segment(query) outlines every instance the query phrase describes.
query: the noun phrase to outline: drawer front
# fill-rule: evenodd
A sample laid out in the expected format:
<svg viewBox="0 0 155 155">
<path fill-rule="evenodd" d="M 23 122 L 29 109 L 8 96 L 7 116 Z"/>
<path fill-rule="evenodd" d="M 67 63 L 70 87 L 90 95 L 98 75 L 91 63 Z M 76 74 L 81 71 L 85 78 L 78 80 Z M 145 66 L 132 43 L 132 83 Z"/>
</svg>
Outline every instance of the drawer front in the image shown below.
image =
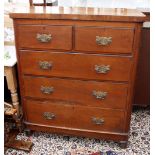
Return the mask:
<svg viewBox="0 0 155 155">
<path fill-rule="evenodd" d="M 96 130 L 101 131 L 103 131 L 122 132 L 125 124 L 124 120 L 125 116 L 125 114 L 123 111 L 107 109 L 107 110 L 103 109 L 87 107 L 78 106 L 74 106 L 58 104 L 53 102 L 42 102 L 36 101 L 26 100 L 25 106 L 26 110 L 27 121 L 33 123 L 47 125 L 51 126 L 68 127 L 80 129 Z"/>
<path fill-rule="evenodd" d="M 68 104 L 83 105 L 97 107 L 107 108 L 111 108 L 124 109 L 126 106 L 127 89 L 128 85 L 126 84 L 122 84 L 106 82 L 85 81 L 77 80 L 70 80 L 54 78 L 34 77 L 26 76 L 24 78 L 24 82 L 25 96 L 32 97 L 48 99 L 60 100 L 64 101 L 68 101 Z"/>
<path fill-rule="evenodd" d="M 89 51 L 95 53 L 93 52 L 108 53 L 130 53 L 132 52 L 134 33 L 134 29 L 126 28 L 108 28 L 84 27 L 76 27 L 75 30 L 75 50 L 83 51 L 84 52 Z"/>
<path fill-rule="evenodd" d="M 19 47 L 22 48 L 28 48 L 45 49 L 56 49 L 71 50 L 72 48 L 72 27 L 70 26 L 58 26 L 40 25 L 22 25 L 17 28 L 18 35 L 18 39 Z"/>
<path fill-rule="evenodd" d="M 104 80 L 123 81 L 127 81 L 129 80 L 132 58 L 130 57 L 108 56 L 92 55 L 86 54 L 67 54 L 63 53 L 41 52 L 35 52 L 31 51 L 31 52 L 22 51 L 20 56 L 20 60 L 23 74 L 42 75 L 46 76 L 67 77 L 78 78 L 100 80 Z"/>
</svg>

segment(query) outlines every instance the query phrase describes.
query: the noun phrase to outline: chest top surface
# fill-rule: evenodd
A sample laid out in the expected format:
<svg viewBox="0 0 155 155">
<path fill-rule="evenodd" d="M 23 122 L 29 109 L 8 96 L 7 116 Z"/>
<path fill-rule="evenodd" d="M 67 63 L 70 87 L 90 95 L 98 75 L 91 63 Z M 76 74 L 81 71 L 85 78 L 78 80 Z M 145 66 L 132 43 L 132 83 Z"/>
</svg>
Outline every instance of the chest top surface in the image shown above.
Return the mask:
<svg viewBox="0 0 155 155">
<path fill-rule="evenodd" d="M 131 9 L 115 8 L 105 8 L 77 7 L 60 7 L 56 6 L 52 7 L 39 7 L 41 6 L 30 7 L 26 6 L 28 7 L 19 7 L 14 9 L 14 10 L 10 15 L 11 18 L 26 19 L 59 19 L 64 20 L 62 19 L 77 20 L 81 20 L 108 21 L 118 21 L 136 22 L 143 22 L 145 19 L 145 15 L 139 11 L 135 9 Z"/>
</svg>

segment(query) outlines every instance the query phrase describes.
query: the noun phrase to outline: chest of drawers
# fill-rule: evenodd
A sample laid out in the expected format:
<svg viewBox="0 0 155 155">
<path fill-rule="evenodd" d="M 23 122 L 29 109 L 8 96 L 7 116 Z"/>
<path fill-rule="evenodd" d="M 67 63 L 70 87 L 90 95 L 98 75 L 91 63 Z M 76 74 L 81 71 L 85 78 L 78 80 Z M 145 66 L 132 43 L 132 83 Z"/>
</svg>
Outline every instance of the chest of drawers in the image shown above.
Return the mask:
<svg viewBox="0 0 155 155">
<path fill-rule="evenodd" d="M 140 33 L 142 23 L 144 19 L 144 15 L 136 10 L 84 8 L 78 8 L 48 7 L 44 8 L 40 7 L 34 7 L 21 10 L 17 10 L 9 15 L 14 19 L 14 25 L 19 75 L 20 87 L 24 117 L 24 122 L 27 128 L 33 130 L 45 131 L 82 136 L 101 138 L 108 140 L 114 140 L 126 144 L 130 127 L 130 122 L 133 91 L 134 91 L 134 82 L 138 56 Z"/>
</svg>

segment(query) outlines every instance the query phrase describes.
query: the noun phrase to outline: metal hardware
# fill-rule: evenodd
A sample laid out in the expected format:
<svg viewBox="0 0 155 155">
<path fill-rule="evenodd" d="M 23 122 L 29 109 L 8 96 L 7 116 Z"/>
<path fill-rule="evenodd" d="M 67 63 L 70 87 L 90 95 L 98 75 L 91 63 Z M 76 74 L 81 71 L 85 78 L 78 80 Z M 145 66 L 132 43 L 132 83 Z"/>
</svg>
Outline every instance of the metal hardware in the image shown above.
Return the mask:
<svg viewBox="0 0 155 155">
<path fill-rule="evenodd" d="M 45 112 L 44 111 L 43 116 L 46 120 L 51 120 L 55 118 L 56 117 L 54 113 L 49 112 Z"/>
<path fill-rule="evenodd" d="M 50 94 L 54 92 L 54 87 L 47 87 L 41 86 L 41 88 L 40 89 L 43 94 Z"/>
<path fill-rule="evenodd" d="M 106 97 L 108 93 L 106 92 L 99 91 L 93 90 L 92 95 L 96 97 L 96 99 L 105 99 L 105 97 Z"/>
<path fill-rule="evenodd" d="M 47 61 L 39 61 L 39 65 L 40 69 L 46 70 L 50 70 L 52 67 L 52 63 Z"/>
<path fill-rule="evenodd" d="M 45 43 L 50 42 L 52 38 L 51 34 L 40 34 L 38 33 L 36 37 L 37 40 L 43 43 Z"/>
<path fill-rule="evenodd" d="M 110 72 L 110 65 L 104 65 L 98 66 L 100 65 L 95 65 L 95 71 L 98 73 L 103 73 L 104 74 L 108 72 L 109 70 Z"/>
<path fill-rule="evenodd" d="M 103 125 L 104 123 L 104 119 L 93 117 L 92 120 L 93 123 L 97 125 Z"/>
<path fill-rule="evenodd" d="M 100 45 L 105 46 L 111 43 L 112 43 L 112 37 L 104 37 L 96 36 L 96 41 L 97 45 Z"/>
</svg>

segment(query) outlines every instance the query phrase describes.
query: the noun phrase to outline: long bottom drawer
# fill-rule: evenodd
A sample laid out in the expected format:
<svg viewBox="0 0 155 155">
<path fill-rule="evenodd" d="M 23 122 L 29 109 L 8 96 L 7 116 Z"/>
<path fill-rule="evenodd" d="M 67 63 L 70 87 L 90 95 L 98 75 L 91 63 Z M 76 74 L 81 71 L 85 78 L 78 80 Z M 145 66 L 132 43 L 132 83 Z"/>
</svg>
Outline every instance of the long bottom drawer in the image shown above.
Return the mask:
<svg viewBox="0 0 155 155">
<path fill-rule="evenodd" d="M 120 132 L 124 132 L 123 131 L 125 124 L 124 123 L 125 114 L 123 111 L 119 110 L 108 109 L 92 108 L 92 107 L 69 105 L 56 102 L 51 102 L 47 101 L 41 102 L 43 101 L 29 100 L 25 100 L 24 106 L 26 111 L 26 121 L 37 124 L 52 126 L 67 127 L 71 128 L 84 129 L 100 131 Z"/>
</svg>

